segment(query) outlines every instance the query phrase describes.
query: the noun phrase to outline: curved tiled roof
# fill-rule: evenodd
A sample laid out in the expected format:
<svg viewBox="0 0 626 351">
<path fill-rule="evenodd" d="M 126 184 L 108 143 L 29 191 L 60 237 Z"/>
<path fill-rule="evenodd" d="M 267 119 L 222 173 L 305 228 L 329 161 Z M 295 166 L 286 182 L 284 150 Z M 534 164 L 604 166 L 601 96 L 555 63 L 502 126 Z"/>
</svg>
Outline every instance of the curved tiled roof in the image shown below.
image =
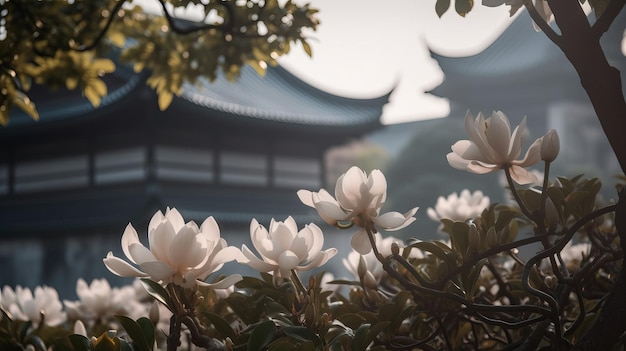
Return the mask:
<svg viewBox="0 0 626 351">
<path fill-rule="evenodd" d="M 231 82 L 221 75 L 213 82 L 201 77 L 196 84 L 184 84 L 182 98 L 195 104 L 231 114 L 278 122 L 308 125 L 346 126 L 352 125 L 369 124 L 378 121 L 382 113 L 382 106 L 388 102 L 390 93 L 373 99 L 353 99 L 342 97 L 325 92 L 305 83 L 280 66 L 268 67 L 265 77 L 258 75 L 252 67 L 246 65 L 242 68 L 241 75 L 237 81 Z"/>
<path fill-rule="evenodd" d="M 196 84 L 185 83 L 181 97 L 174 97 L 174 100 L 183 100 L 208 109 L 226 113 L 231 116 L 239 116 L 288 124 L 327 126 L 346 126 L 379 124 L 383 106 L 387 103 L 391 92 L 380 97 L 369 99 L 353 99 L 330 94 L 305 83 L 282 67 L 268 67 L 265 77 L 258 75 L 252 67 L 245 65 L 241 71 L 241 76 L 233 82 L 229 81 L 220 73 L 214 83 L 203 77 L 198 79 Z M 109 87 L 109 94 L 103 98 L 99 107 L 95 108 L 75 90 L 58 94 L 41 92 L 34 97 L 40 116 L 40 123 L 52 122 L 73 117 L 81 117 L 98 109 L 113 105 L 145 84 L 145 74 L 135 74 L 119 65 L 117 71 L 107 78 Z M 12 111 L 9 128 L 27 125 L 33 121 L 23 112 L 17 109 Z"/>
<path fill-rule="evenodd" d="M 431 56 L 439 63 L 442 70 L 450 77 L 471 79 L 477 77 L 495 77 L 514 74 L 523 72 L 527 73 L 554 60 L 560 61 L 564 59 L 563 54 L 543 33 L 534 31 L 531 19 L 527 12 L 523 11 L 510 25 L 489 47 L 477 54 L 465 57 L 451 57 L 439 54 L 430 49 Z"/>
<path fill-rule="evenodd" d="M 570 75 L 573 71 L 565 56 L 557 46 L 548 39 L 544 33 L 535 31 L 530 16 L 527 11 L 521 10 L 520 14 L 510 25 L 491 45 L 481 52 L 475 55 L 464 57 L 451 57 L 439 54 L 430 49 L 431 55 L 439 64 L 443 72 L 449 77 L 468 80 L 482 78 L 491 78 L 510 77 L 519 74 L 527 75 L 531 74 L 545 75 L 547 71 L 554 75 Z M 610 60 L 615 55 L 620 62 L 612 62 L 620 68 L 624 66 L 625 62 L 623 55 L 619 52 L 621 40 L 626 26 L 626 10 L 622 12 L 616 19 L 608 32 L 603 35 L 602 42 L 606 53 Z"/>
</svg>

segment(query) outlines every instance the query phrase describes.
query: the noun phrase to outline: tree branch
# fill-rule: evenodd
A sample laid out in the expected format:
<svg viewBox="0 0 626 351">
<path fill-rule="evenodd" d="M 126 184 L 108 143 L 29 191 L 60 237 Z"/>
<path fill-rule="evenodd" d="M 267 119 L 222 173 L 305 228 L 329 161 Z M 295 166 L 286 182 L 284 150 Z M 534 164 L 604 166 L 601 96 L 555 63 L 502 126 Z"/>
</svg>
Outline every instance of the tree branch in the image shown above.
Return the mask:
<svg viewBox="0 0 626 351">
<path fill-rule="evenodd" d="M 544 19 L 540 15 L 531 1 L 525 1 L 524 4 L 527 10 L 533 21 L 551 41 L 555 44 L 560 47 L 562 43 L 562 39 Z"/>
<path fill-rule="evenodd" d="M 610 27 L 613 22 L 617 16 L 621 11 L 626 3 L 626 0 L 611 0 L 600 17 L 597 20 L 592 27 L 593 35 L 599 39 Z"/>
</svg>

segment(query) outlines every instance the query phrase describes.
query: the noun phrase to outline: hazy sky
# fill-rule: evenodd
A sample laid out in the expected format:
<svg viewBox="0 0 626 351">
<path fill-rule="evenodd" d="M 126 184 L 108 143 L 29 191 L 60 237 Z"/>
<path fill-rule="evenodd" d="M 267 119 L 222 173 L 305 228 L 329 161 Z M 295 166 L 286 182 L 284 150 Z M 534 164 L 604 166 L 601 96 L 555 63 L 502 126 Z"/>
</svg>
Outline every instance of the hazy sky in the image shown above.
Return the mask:
<svg viewBox="0 0 626 351">
<path fill-rule="evenodd" d="M 317 31 L 310 33 L 310 44 L 313 50 L 313 59 L 309 58 L 299 44 L 293 47 L 290 55 L 280 58 L 280 63 L 301 79 L 316 87 L 341 96 L 362 98 L 379 96 L 395 89 L 383 112 L 382 122 L 387 124 L 405 122 L 413 120 L 447 116 L 449 108 L 447 101 L 422 93 L 439 85 L 443 79 L 443 74 L 434 60 L 430 57 L 429 48 L 437 53 L 455 56 L 463 56 L 477 53 L 490 44 L 506 27 L 510 22 L 508 7 L 488 8 L 481 5 L 479 0 L 473 11 L 464 18 L 457 15 L 452 8 L 439 19 L 435 12 L 435 0 L 295 0 L 300 3 L 308 2 L 318 9 L 321 23 Z M 155 0 L 135 0 L 145 8 L 160 11 L 159 3 Z"/>
<path fill-rule="evenodd" d="M 290 54 L 280 60 L 281 64 L 305 81 L 329 92 L 351 97 L 371 97 L 383 94 L 396 86 L 389 103 L 384 109 L 383 123 L 395 123 L 418 119 L 446 116 L 448 112 L 448 102 L 422 93 L 437 86 L 443 80 L 443 74 L 436 63 L 430 56 L 428 48 L 441 54 L 460 56 L 478 53 L 493 41 L 506 27 L 510 22 L 508 7 L 488 8 L 479 5 L 465 18 L 460 17 L 451 8 L 440 20 L 434 10 L 435 0 L 391 0 L 387 1 L 365 0 L 312 0 L 311 4 L 319 9 L 320 26 L 316 32 L 311 33 L 311 45 L 313 49 L 313 58 L 309 59 L 300 47 L 293 48 Z"/>
</svg>

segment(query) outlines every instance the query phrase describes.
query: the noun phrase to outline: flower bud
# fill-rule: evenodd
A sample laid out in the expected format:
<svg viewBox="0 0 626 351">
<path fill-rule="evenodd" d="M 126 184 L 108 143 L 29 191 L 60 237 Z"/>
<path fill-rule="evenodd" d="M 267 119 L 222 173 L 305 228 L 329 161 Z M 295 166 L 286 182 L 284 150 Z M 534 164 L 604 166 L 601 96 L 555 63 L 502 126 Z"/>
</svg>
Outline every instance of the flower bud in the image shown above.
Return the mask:
<svg viewBox="0 0 626 351">
<path fill-rule="evenodd" d="M 469 228 L 468 237 L 468 243 L 467 254 L 470 255 L 477 253 L 480 247 L 481 243 L 480 235 L 478 231 L 476 226 L 474 224 L 470 224 Z"/>
<path fill-rule="evenodd" d="M 86 329 L 82 321 L 78 320 L 77 320 L 74 325 L 74 334 L 78 334 L 83 336 L 88 337 Z"/>
<path fill-rule="evenodd" d="M 547 134 L 542 137 L 541 148 L 541 159 L 545 161 L 550 162 L 554 161 L 558 155 L 560 150 L 560 146 L 558 134 L 557 134 L 556 130 L 552 129 Z"/>
<path fill-rule="evenodd" d="M 545 215 L 546 221 L 550 229 L 555 229 L 559 223 L 560 220 L 558 211 L 557 211 L 556 207 L 550 198 L 549 197 L 546 199 L 545 210 Z"/>
<path fill-rule="evenodd" d="M 362 255 L 360 255 L 359 260 L 359 262 L 357 268 L 357 273 L 360 279 L 364 279 L 363 278 L 367 272 L 367 265 L 365 259 Z"/>
<path fill-rule="evenodd" d="M 156 325 L 159 322 L 160 318 L 160 313 L 159 309 L 158 302 L 154 301 L 151 306 L 149 312 L 148 317 L 149 315 L 149 320 L 154 324 Z"/>
<path fill-rule="evenodd" d="M 394 242 L 391 245 L 391 251 L 393 255 L 398 255 L 400 251 L 400 249 L 398 243 Z"/>
<path fill-rule="evenodd" d="M 548 288 L 552 289 L 556 288 L 558 280 L 553 276 L 549 275 L 544 278 L 544 283 Z"/>
<path fill-rule="evenodd" d="M 376 279 L 371 272 L 366 272 L 362 280 L 365 287 L 371 289 L 375 289 L 378 287 L 378 283 Z"/>
<path fill-rule="evenodd" d="M 493 247 L 497 247 L 495 246 L 499 245 L 499 240 L 500 242 L 499 236 L 495 229 L 495 227 L 490 227 L 487 232 L 486 235 L 486 240 L 488 247 L 492 248 Z"/>
</svg>

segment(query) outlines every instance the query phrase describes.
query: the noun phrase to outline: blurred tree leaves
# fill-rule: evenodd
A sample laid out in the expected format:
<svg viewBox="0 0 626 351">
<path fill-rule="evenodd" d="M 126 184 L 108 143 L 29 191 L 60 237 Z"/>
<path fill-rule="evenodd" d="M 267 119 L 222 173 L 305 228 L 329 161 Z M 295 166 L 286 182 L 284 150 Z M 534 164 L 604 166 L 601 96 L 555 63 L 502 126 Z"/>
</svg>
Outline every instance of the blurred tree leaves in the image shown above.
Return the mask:
<svg viewBox="0 0 626 351">
<path fill-rule="evenodd" d="M 184 82 L 193 82 L 201 76 L 214 80 L 221 70 L 230 81 L 237 79 L 244 63 L 253 66 L 259 74 L 263 74 L 268 65 L 275 65 L 278 57 L 289 52 L 292 43 L 300 42 L 307 54 L 313 55 L 305 36 L 307 30 L 315 30 L 319 22 L 315 16 L 317 11 L 308 6 L 273 0 L 264 1 L 194 0 L 152 0 L 164 9 L 164 15 L 153 15 L 145 13 L 142 8 L 129 1 L 108 0 L 74 1 L 61 0 L 48 2 L 43 6 L 36 1 L 4 1 L 0 14 L 0 123 L 4 125 L 9 121 L 10 111 L 17 106 L 34 119 L 39 119 L 35 103 L 28 97 L 32 82 L 54 88 L 80 89 L 93 106 L 97 106 L 108 91 L 102 76 L 115 71 L 115 63 L 110 59 L 119 50 L 119 62 L 131 64 L 136 72 L 149 70 L 148 84 L 159 94 L 158 104 L 161 110 L 168 108 L 174 95 L 179 95 Z M 203 19 L 194 21 L 173 17 L 185 9 Z"/>
</svg>

